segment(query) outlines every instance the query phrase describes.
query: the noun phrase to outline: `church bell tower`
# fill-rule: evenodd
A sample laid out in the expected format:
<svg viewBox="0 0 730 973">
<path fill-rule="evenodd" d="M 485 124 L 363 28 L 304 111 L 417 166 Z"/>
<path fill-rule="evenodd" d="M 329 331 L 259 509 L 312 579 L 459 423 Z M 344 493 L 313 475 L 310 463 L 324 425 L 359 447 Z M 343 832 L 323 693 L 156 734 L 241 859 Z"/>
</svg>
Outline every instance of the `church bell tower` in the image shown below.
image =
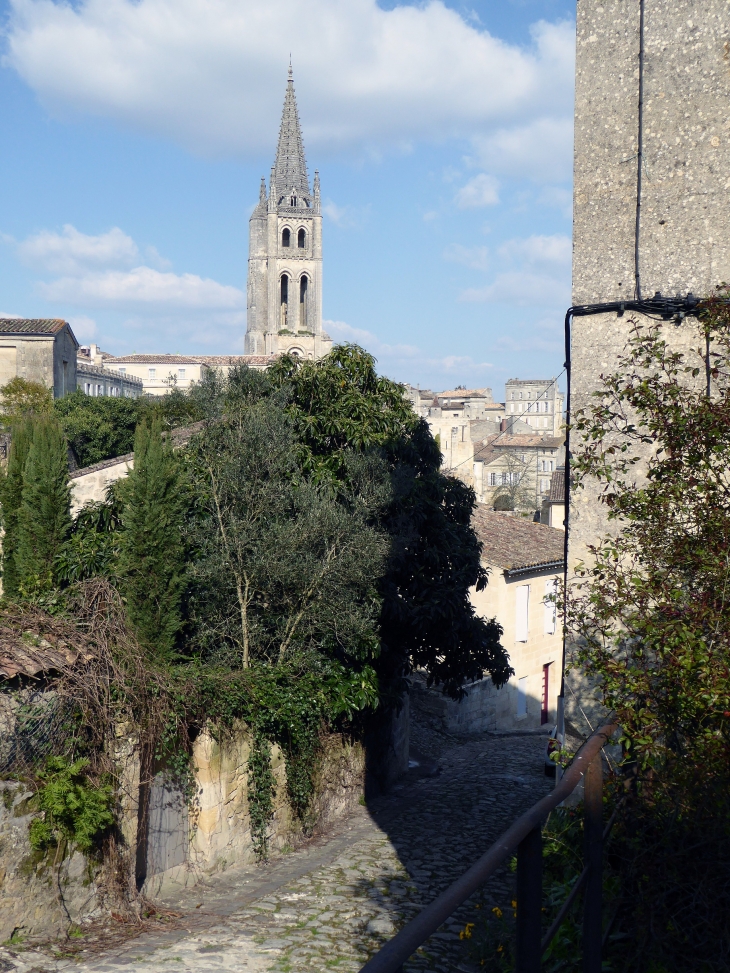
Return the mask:
<svg viewBox="0 0 730 973">
<path fill-rule="evenodd" d="M 245 353 L 253 355 L 288 353 L 307 359 L 319 359 L 332 348 L 332 340 L 322 329 L 322 224 L 319 173 L 315 171 L 312 191 L 310 186 L 295 96 L 292 69 L 290 65 L 275 163 L 272 167 L 267 195 L 265 181 L 262 177 L 259 202 L 250 218 Z"/>
</svg>

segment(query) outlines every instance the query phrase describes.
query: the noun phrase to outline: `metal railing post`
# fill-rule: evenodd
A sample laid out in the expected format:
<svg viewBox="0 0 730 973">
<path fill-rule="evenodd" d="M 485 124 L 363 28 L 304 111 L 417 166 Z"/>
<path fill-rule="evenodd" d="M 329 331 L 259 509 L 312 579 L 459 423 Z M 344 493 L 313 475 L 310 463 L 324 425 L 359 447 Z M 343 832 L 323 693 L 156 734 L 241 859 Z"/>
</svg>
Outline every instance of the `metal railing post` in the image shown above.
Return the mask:
<svg viewBox="0 0 730 973">
<path fill-rule="evenodd" d="M 540 973 L 541 965 L 541 917 L 542 895 L 542 841 L 541 826 L 532 829 L 520 843 L 517 850 L 517 885 L 516 900 L 517 904 L 516 931 L 516 973 Z"/>
<path fill-rule="evenodd" d="M 600 751 L 590 763 L 585 775 L 584 792 L 584 815 L 585 864 L 588 870 L 584 896 L 583 949 L 583 973 L 601 973 L 602 907 L 602 807 L 603 771 Z"/>
</svg>

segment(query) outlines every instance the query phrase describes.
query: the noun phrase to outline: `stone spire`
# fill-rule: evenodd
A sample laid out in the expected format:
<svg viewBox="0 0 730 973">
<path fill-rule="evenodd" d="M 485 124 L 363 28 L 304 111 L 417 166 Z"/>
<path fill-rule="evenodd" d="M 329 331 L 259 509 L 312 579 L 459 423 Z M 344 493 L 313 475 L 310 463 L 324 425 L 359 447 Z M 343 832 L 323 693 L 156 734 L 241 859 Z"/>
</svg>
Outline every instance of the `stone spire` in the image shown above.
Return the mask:
<svg viewBox="0 0 730 973">
<path fill-rule="evenodd" d="M 290 63 L 276 158 L 274 169 L 276 191 L 279 196 L 294 193 L 310 199 L 309 181 L 294 89 L 292 68 Z"/>
</svg>

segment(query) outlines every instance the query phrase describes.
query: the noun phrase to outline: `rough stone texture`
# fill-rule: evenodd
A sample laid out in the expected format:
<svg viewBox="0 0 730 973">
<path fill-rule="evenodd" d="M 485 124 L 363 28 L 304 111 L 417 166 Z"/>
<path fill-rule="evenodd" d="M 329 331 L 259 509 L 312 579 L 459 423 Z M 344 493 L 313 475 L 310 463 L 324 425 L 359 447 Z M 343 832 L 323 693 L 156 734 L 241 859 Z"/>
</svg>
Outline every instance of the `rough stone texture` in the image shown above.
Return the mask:
<svg viewBox="0 0 730 973">
<path fill-rule="evenodd" d="M 727 204 L 730 181 L 730 41 L 730 13 L 726 0 L 652 0 L 645 5 L 643 167 L 639 253 L 642 295 L 709 294 L 719 282 L 730 281 L 730 213 Z M 575 126 L 573 304 L 622 300 L 634 297 L 634 254 L 637 183 L 639 0 L 583 0 L 578 4 Z M 572 342 L 572 409 L 586 405 L 602 374 L 613 370 L 631 327 L 628 316 L 603 315 L 574 319 Z M 605 525 L 605 514 L 592 492 L 575 495 L 571 506 L 571 558 L 574 562 Z M 667 324 L 663 327 L 670 342 L 683 348 L 691 341 L 692 326 Z"/>
<path fill-rule="evenodd" d="M 33 851 L 29 841 L 29 827 L 34 815 L 27 804 L 34 794 L 25 785 L 10 781 L 0 781 L 0 942 L 16 937 L 64 935 L 71 922 L 78 922 L 95 914 L 97 893 L 95 867 L 77 852 L 55 869 L 52 851 L 49 856 Z"/>
<path fill-rule="evenodd" d="M 130 453 L 124 456 L 105 461 L 74 472 L 70 477 L 70 483 L 72 492 L 71 507 L 72 516 L 75 516 L 86 503 L 104 501 L 107 487 L 112 483 L 121 478 L 127 476 L 133 465 L 134 454 Z"/>
<path fill-rule="evenodd" d="M 117 744 L 117 760 L 123 780 L 121 832 L 132 853 L 128 857 L 132 869 L 137 858 L 137 879 L 145 880 L 144 893 L 153 898 L 193 886 L 211 874 L 254 863 L 247 798 L 249 739 L 243 728 L 221 747 L 207 732 L 197 738 L 193 755 L 197 792 L 190 809 L 162 772 L 155 774 L 150 790 L 148 827 L 139 829 L 140 762 L 135 740 L 121 732 Z M 98 909 L 95 866 L 78 853 L 62 861 L 60 868 L 30 848 L 28 830 L 34 815 L 27 803 L 33 792 L 14 781 L 0 782 L 0 942 L 11 938 L 15 930 L 20 936 L 57 936 Z M 325 830 L 357 806 L 364 790 L 364 753 L 362 747 L 334 735 L 326 738 L 317 776 L 311 823 L 319 830 Z M 298 846 L 305 838 L 301 823 L 292 817 L 286 798 L 285 766 L 281 752 L 274 746 L 271 761 L 276 780 L 275 813 L 268 832 L 271 853 Z"/>
<path fill-rule="evenodd" d="M 151 789 L 145 894 L 155 897 L 169 889 L 194 885 L 207 874 L 255 862 L 249 819 L 247 765 L 251 743 L 244 727 L 230 739 L 220 744 L 206 731 L 195 741 L 192 758 L 196 781 L 196 795 L 189 812 L 180 795 L 169 787 L 163 773 L 157 775 Z M 318 774 L 313 816 L 318 828 L 325 828 L 356 805 L 364 790 L 364 754 L 360 745 L 352 745 L 337 735 L 326 739 Z M 269 849 L 273 853 L 300 843 L 303 837 L 302 826 L 292 815 L 286 796 L 285 764 L 281 751 L 276 745 L 272 749 L 272 768 L 276 781 L 273 818 L 269 828 Z"/>
<path fill-rule="evenodd" d="M 336 832 L 278 860 L 266 869 L 235 869 L 165 898 L 163 905 L 182 914 L 181 919 L 100 952 L 98 927 L 90 926 L 75 955 L 55 958 L 47 952 L 0 952 L 21 973 L 72 969 L 90 973 L 103 973 L 124 968 L 153 973 L 174 969 L 191 973 L 261 971 L 300 973 L 333 969 L 356 973 L 373 952 L 474 862 L 512 821 L 553 786 L 543 775 L 544 741 L 533 737 L 478 738 L 459 744 L 414 722 L 413 729 L 423 750 L 429 750 L 440 768 L 423 758 L 395 793 L 356 810 Z M 505 867 L 465 904 L 405 965 L 405 971 L 476 971 L 459 933 L 493 905 L 507 906 L 513 897 L 513 877 Z"/>
<path fill-rule="evenodd" d="M 639 271 L 642 296 L 686 294 L 709 295 L 722 282 L 730 281 L 730 212 L 727 205 L 730 182 L 730 11 L 726 0 L 649 0 L 645 3 L 644 62 L 643 156 L 639 242 Z M 635 296 L 634 248 L 637 201 L 640 0 L 581 0 L 578 5 L 575 121 L 573 305 L 630 299 Z M 586 407 L 603 374 L 614 372 L 632 325 L 640 315 L 575 317 L 572 327 L 572 410 Z M 592 486 L 570 493 L 570 565 L 586 557 L 586 547 L 608 529 L 605 508 L 599 503 L 596 489 Z M 566 713 L 582 729 L 601 720 L 602 712 L 580 672 L 569 674 Z M 686 350 L 697 343 L 696 327 L 690 318 L 683 324 L 665 323 L 662 330 L 672 349 Z"/>
<path fill-rule="evenodd" d="M 322 221 L 319 176 L 315 173 L 313 193 L 310 189 L 292 77 L 290 72 L 283 111 L 275 164 L 272 168 L 268 194 L 263 180 L 258 204 L 251 215 L 249 225 L 249 258 L 248 265 L 246 354 L 267 355 L 283 352 L 309 359 L 323 357 L 332 347 L 332 341 L 322 328 Z M 283 299 L 282 280 L 286 276 L 288 283 L 288 297 Z M 289 242 L 284 245 L 285 233 Z"/>
</svg>

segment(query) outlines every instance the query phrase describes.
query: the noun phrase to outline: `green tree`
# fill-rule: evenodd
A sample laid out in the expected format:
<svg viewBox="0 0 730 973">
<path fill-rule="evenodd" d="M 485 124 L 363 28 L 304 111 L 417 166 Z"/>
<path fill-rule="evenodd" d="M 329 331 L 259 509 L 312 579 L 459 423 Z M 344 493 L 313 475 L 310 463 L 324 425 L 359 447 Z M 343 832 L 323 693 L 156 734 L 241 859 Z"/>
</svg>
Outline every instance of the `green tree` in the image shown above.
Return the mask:
<svg viewBox="0 0 730 973">
<path fill-rule="evenodd" d="M 152 405 L 147 398 L 133 398 L 105 396 L 91 397 L 78 390 L 53 402 L 54 411 L 66 433 L 69 443 L 81 468 L 104 460 L 130 453 L 133 448 L 135 430 L 140 420 L 150 412 Z"/>
<path fill-rule="evenodd" d="M 160 421 L 156 420 L 150 425 L 143 421 L 137 429 L 134 445 L 134 468 L 120 488 L 123 504 L 119 567 L 121 589 L 126 601 L 128 617 L 142 645 L 152 656 L 161 661 L 171 661 L 175 656 L 177 639 L 183 623 L 181 606 L 185 583 L 185 553 L 182 536 L 185 501 L 180 464 L 170 445 L 163 441 Z"/>
<path fill-rule="evenodd" d="M 2 412 L 2 423 L 5 428 L 12 428 L 24 420 L 36 416 L 49 414 L 53 408 L 53 392 L 40 383 L 17 376 L 0 388 L 0 408 Z"/>
<path fill-rule="evenodd" d="M 378 653 L 377 618 L 379 601 L 375 579 L 383 567 L 388 542 L 382 533 L 368 524 L 361 502 L 334 493 L 329 484 L 315 483 L 302 475 L 297 463 L 298 450 L 291 420 L 284 414 L 279 396 L 256 400 L 240 395 L 241 385 L 234 382 L 225 418 L 212 423 L 191 442 L 186 456 L 198 500 L 191 537 L 194 559 L 192 604 L 201 646 L 207 655 L 225 653 L 229 664 L 246 668 L 254 659 L 279 664 L 296 652 L 315 650 L 358 666 Z"/>
<path fill-rule="evenodd" d="M 480 547 L 470 522 L 476 499 L 472 489 L 441 471 L 441 453 L 425 422 L 415 415 L 400 385 L 376 374 L 374 358 L 357 346 L 339 346 L 319 362 L 304 362 L 282 356 L 270 371 L 271 380 L 287 391 L 289 408 L 301 446 L 303 467 L 317 480 L 348 484 L 351 479 L 351 454 L 376 455 L 384 462 L 390 484 L 388 504 L 373 514 L 391 542 L 388 563 L 378 583 L 381 600 L 380 635 L 382 646 L 379 669 L 387 685 L 395 686 L 410 666 L 422 667 L 449 694 L 457 698 L 464 694 L 464 684 L 489 674 L 497 686 L 506 682 L 512 672 L 501 639 L 500 625 L 476 616 L 468 595 L 472 585 L 481 591 L 488 581 L 480 560 Z"/>
<path fill-rule="evenodd" d="M 32 440 L 33 429 L 31 420 L 18 422 L 13 431 L 6 471 L 0 477 L 0 502 L 2 506 L 2 522 L 4 530 L 2 545 L 3 591 L 7 598 L 17 598 L 19 594 L 18 545 L 18 513 L 21 505 L 25 467 Z"/>
<path fill-rule="evenodd" d="M 574 660 L 594 679 L 605 704 L 621 725 L 626 771 L 632 782 L 622 828 L 612 842 L 612 854 L 619 866 L 622 886 L 621 908 L 613 928 L 622 953 L 615 967 L 628 970 L 727 970 L 730 954 L 727 926 L 730 892 L 730 643 L 730 306 L 720 298 L 707 302 L 699 327 L 688 318 L 683 325 L 686 334 L 694 325 L 696 346 L 685 352 L 673 352 L 665 334 L 670 325 L 635 325 L 617 371 L 604 379 L 592 405 L 576 416 L 575 490 L 592 483 L 607 511 L 608 529 L 594 544 L 568 595 L 569 623 L 576 637 Z"/>
<path fill-rule="evenodd" d="M 17 514 L 17 552 L 15 556 L 15 568 L 18 590 L 26 595 L 51 588 L 56 581 L 54 563 L 71 530 L 70 500 L 71 494 L 68 477 L 68 445 L 60 425 L 53 416 L 40 416 L 32 421 L 32 438 L 25 463 L 20 507 Z"/>
</svg>

